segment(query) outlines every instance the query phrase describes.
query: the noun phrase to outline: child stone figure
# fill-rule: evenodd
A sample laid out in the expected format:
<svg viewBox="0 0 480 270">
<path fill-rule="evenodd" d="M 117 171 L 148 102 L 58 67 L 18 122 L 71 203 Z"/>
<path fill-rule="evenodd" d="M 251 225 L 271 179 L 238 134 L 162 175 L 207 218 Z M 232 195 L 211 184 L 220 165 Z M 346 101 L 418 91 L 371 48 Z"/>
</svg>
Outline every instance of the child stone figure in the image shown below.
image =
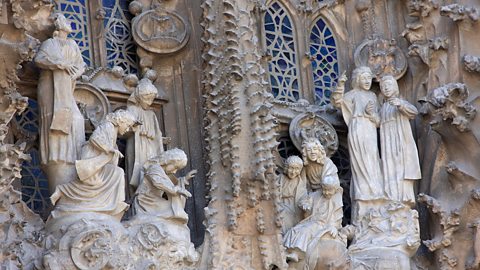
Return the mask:
<svg viewBox="0 0 480 270">
<path fill-rule="evenodd" d="M 386 196 L 389 200 L 401 202 L 411 205 L 415 204 L 414 182 L 421 178 L 421 174 L 418 155 L 409 120 L 414 118 L 418 113 L 416 107 L 405 100 L 399 98 L 399 90 L 397 82 L 394 77 L 389 75 L 381 77 L 380 84 L 381 91 L 386 100 L 382 106 L 380 114 L 381 118 L 380 127 L 380 134 L 382 165 L 384 176 L 384 188 Z"/>
<path fill-rule="evenodd" d="M 133 205 L 138 214 L 145 214 L 178 221 L 185 224 L 188 222 L 188 216 L 184 209 L 185 208 L 186 198 L 192 196 L 185 188 L 189 180 L 195 176 L 197 170 L 192 170 L 184 177 L 177 178 L 175 175 L 176 171 L 183 169 L 187 164 L 188 159 L 184 151 L 177 149 L 172 149 L 163 152 L 158 158 L 148 161 L 145 165 L 145 177 L 137 190 L 137 195 Z"/>
<path fill-rule="evenodd" d="M 304 173 L 302 173 L 303 167 L 303 162 L 301 158 L 297 156 L 290 156 L 286 161 L 286 165 L 284 174 L 280 175 L 280 182 L 282 186 L 282 192 L 281 196 L 282 200 L 282 213 L 283 219 L 282 232 L 284 233 L 298 223 L 303 217 L 303 212 L 301 209 L 299 204 L 301 199 L 307 194 L 306 181 Z"/>
</svg>

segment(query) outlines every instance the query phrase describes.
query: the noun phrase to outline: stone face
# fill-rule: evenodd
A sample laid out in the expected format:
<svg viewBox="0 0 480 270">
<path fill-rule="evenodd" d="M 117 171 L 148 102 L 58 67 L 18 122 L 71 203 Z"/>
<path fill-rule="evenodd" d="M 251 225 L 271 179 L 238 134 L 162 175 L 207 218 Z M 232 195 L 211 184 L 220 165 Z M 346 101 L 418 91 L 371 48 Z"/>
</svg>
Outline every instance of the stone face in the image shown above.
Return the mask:
<svg viewBox="0 0 480 270">
<path fill-rule="evenodd" d="M 480 166 L 480 131 L 478 115 L 480 81 L 479 2 L 472 0 L 451 1 L 429 0 L 389 1 L 292 0 L 272 1 L 229 0 L 186 1 L 182 0 L 88 1 L 12 0 L 0 1 L 0 269 L 328 269 L 478 269 L 480 265 Z M 53 209 L 44 206 L 45 221 L 32 211 L 46 199 L 53 201 Z M 295 94 L 281 100 L 281 91 Z M 53 13 L 53 9 L 64 10 L 65 15 Z M 346 86 L 348 73 L 351 78 L 351 87 Z"/>
</svg>

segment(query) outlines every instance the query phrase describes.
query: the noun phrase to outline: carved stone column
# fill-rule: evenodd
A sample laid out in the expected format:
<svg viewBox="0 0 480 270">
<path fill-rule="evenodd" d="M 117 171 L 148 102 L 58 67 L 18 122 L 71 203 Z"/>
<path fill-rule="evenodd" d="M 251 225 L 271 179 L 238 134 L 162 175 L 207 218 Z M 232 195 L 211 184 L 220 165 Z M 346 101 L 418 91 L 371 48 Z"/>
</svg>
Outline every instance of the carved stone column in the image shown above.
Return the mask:
<svg viewBox="0 0 480 270">
<path fill-rule="evenodd" d="M 207 111 L 205 120 L 208 144 L 208 161 L 210 168 L 208 179 L 210 187 L 210 203 L 206 209 L 207 233 L 203 254 L 204 260 L 203 269 L 259 269 L 286 268 L 280 233 L 281 221 L 278 214 L 278 188 L 275 184 L 275 166 L 272 151 L 276 147 L 275 132 L 275 119 L 271 113 L 270 95 L 268 91 L 268 84 L 265 80 L 265 71 L 260 63 L 261 56 L 258 32 L 260 26 L 255 1 L 217 0 L 206 0 L 204 4 L 204 36 L 205 46 L 203 55 L 206 65 L 204 71 L 205 107 Z"/>
</svg>

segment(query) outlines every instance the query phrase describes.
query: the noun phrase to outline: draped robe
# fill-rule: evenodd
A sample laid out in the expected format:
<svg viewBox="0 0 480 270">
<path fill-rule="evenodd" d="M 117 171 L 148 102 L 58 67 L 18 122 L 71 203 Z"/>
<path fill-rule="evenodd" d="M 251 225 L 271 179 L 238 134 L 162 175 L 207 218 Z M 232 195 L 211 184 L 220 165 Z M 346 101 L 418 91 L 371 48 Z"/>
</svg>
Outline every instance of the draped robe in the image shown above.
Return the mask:
<svg viewBox="0 0 480 270">
<path fill-rule="evenodd" d="M 280 182 L 282 185 L 282 202 L 281 204 L 283 220 L 282 227 L 282 231 L 285 232 L 291 228 L 299 222 L 303 217 L 303 212 L 300 208 L 300 201 L 307 193 L 306 180 L 303 171 L 301 174 L 293 179 L 291 179 L 285 174 L 280 175 Z"/>
<path fill-rule="evenodd" d="M 62 214 L 68 214 L 76 212 L 96 212 L 113 216 L 122 217 L 124 211 L 128 209 L 128 204 L 124 203 L 125 197 L 125 183 L 124 172 L 122 168 L 118 167 L 118 155 L 113 152 L 116 148 L 117 131 L 112 123 L 105 121 L 94 131 L 86 145 L 82 149 L 81 160 L 77 160 L 75 165 L 77 170 L 78 178 L 71 182 L 58 186 L 51 198 L 53 204 L 56 205 L 54 210 L 51 215 L 55 218 Z"/>
<path fill-rule="evenodd" d="M 413 119 L 418 112 L 415 106 L 402 99 L 400 107 L 394 106 L 387 102 L 384 103 L 381 110 L 380 136 L 381 142 L 382 165 L 384 176 L 384 183 L 385 193 L 388 199 L 401 202 L 415 203 L 415 196 L 413 187 L 414 181 L 421 178 L 421 173 L 417 148 L 413 136 L 410 124 L 409 119 Z"/>
<path fill-rule="evenodd" d="M 82 145 L 85 141 L 84 119 L 76 104 L 73 93 L 75 88 L 75 80 L 83 73 L 85 66 L 79 49 L 75 41 L 70 39 L 64 40 L 54 37 L 43 42 L 35 58 L 35 63 L 42 69 L 38 84 L 38 93 L 37 97 L 40 113 L 40 151 L 42 164 L 55 163 L 66 163 L 73 164 L 80 154 Z M 72 78 L 67 71 L 57 68 L 58 63 L 67 66 L 74 65 L 78 70 L 77 74 Z"/>
<path fill-rule="evenodd" d="M 127 155 L 127 170 L 130 177 L 129 184 L 135 187 L 140 185 L 144 176 L 143 165 L 150 159 L 158 156 L 164 151 L 163 146 L 163 138 L 159 123 L 154 111 L 148 108 L 145 108 L 134 99 L 130 98 L 129 100 L 128 109 L 132 114 L 136 116 L 138 120 L 142 122 L 142 125 L 138 127 L 134 135 L 127 142 L 127 153 L 131 153 L 131 155 Z"/>
<path fill-rule="evenodd" d="M 348 142 L 351 166 L 352 167 L 351 196 L 353 200 L 362 200 L 367 201 L 384 198 L 382 183 L 383 185 L 382 173 L 380 167 L 380 161 L 377 138 L 377 127 L 379 119 L 378 112 L 378 104 L 376 96 L 373 92 L 364 90 L 355 89 L 346 93 L 340 101 L 343 116 L 344 120 L 348 127 Z M 367 106 L 371 101 L 374 105 L 374 115 L 368 115 L 365 110 Z"/>
</svg>

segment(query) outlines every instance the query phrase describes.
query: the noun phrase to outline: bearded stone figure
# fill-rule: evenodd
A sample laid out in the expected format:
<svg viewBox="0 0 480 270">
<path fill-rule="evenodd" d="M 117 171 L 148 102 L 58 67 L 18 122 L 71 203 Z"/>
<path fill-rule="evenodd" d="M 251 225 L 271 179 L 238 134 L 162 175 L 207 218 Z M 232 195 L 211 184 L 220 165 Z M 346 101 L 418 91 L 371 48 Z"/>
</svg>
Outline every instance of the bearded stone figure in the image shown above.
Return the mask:
<svg viewBox="0 0 480 270">
<path fill-rule="evenodd" d="M 414 118 L 418 113 L 416 107 L 405 100 L 399 98 L 399 89 L 396 79 L 392 76 L 388 76 L 381 77 L 380 84 L 381 91 L 386 99 L 381 109 L 380 138 L 381 146 L 382 166 L 384 177 L 384 187 L 386 196 L 389 200 L 401 202 L 411 205 L 415 204 L 414 184 L 416 180 L 421 179 L 421 172 L 416 144 L 413 136 L 409 120 Z"/>
<path fill-rule="evenodd" d="M 117 166 L 119 158 L 123 156 L 118 149 L 116 144 L 117 134 L 123 134 L 135 127 L 138 123 L 135 117 L 127 111 L 123 110 L 119 110 L 115 112 L 108 114 L 106 118 L 95 130 L 87 143 L 83 146 L 80 158 L 75 164 L 78 176 L 74 181 L 57 186 L 57 187 L 51 198 L 52 203 L 55 207 L 51 214 L 51 218 L 56 219 L 63 216 L 87 212 L 93 212 L 111 216 L 119 220 L 128 208 L 128 204 L 124 203 L 125 197 L 125 178 L 123 169 Z"/>
<path fill-rule="evenodd" d="M 143 165 L 151 158 L 157 157 L 164 151 L 163 146 L 163 141 L 162 132 L 156 115 L 151 106 L 158 92 L 157 88 L 153 84 L 150 79 L 144 78 L 139 83 L 135 90 L 131 95 L 127 103 L 127 110 L 137 117 L 142 124 L 135 132 L 134 136 L 130 137 L 127 142 L 127 153 L 129 153 L 126 158 L 128 175 L 130 178 L 129 183 L 135 188 L 139 186 L 144 176 Z"/>
<path fill-rule="evenodd" d="M 40 110 L 40 144 L 41 162 L 48 178 L 50 193 L 54 190 L 57 185 L 74 180 L 76 176 L 74 162 L 78 159 L 82 145 L 85 141 L 84 119 L 76 104 L 73 93 L 75 88 L 75 82 L 84 72 L 85 64 L 78 46 L 73 39 L 67 39 L 67 35 L 72 31 L 69 21 L 61 14 L 56 14 L 55 25 L 56 30 L 51 38 L 43 42 L 35 59 L 35 63 L 41 70 L 38 86 L 38 103 Z"/>
<path fill-rule="evenodd" d="M 352 212 L 353 222 L 355 223 L 358 218 L 367 212 L 369 203 L 376 200 L 384 198 L 382 173 L 380 167 L 380 160 L 377 142 L 377 128 L 380 123 L 380 119 L 378 111 L 379 107 L 376 95 L 370 91 L 373 75 L 369 67 L 358 67 L 353 71 L 352 90 L 344 94 L 347 77 L 344 73 L 339 80 L 337 88 L 332 94 L 332 104 L 341 109 L 344 120 L 348 127 L 348 145 L 352 170 L 352 199 L 354 202 Z"/>
</svg>

